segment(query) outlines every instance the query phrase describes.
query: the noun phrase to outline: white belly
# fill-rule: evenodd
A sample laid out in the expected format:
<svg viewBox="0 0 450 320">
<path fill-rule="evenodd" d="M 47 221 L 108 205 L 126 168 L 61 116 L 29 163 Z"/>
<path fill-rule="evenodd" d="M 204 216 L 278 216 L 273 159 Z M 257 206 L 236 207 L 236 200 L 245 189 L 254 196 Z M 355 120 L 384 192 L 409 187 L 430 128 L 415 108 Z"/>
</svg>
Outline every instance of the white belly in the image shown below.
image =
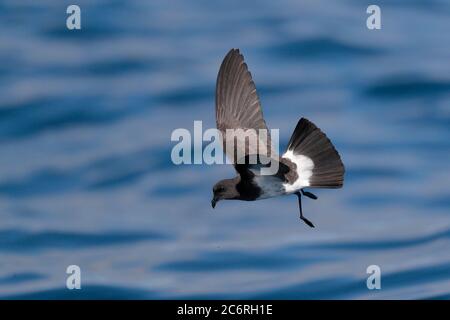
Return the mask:
<svg viewBox="0 0 450 320">
<path fill-rule="evenodd" d="M 255 176 L 253 180 L 261 190 L 261 194 L 258 199 L 263 199 L 277 196 L 281 195 L 286 194 L 286 191 L 281 180 L 278 178 L 271 176 L 268 175 L 264 176 Z"/>
</svg>

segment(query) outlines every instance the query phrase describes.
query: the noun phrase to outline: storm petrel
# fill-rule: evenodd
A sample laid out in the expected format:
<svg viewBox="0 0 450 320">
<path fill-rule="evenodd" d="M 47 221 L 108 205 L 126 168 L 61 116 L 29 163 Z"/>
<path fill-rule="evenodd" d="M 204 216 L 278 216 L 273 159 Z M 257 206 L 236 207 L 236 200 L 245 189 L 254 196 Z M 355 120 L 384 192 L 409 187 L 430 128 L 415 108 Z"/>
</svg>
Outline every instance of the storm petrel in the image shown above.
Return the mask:
<svg viewBox="0 0 450 320">
<path fill-rule="evenodd" d="M 232 199 L 250 201 L 268 198 L 282 195 L 295 194 L 298 198 L 300 217 L 310 228 L 315 226 L 303 216 L 301 200 L 301 195 L 317 200 L 315 195 L 304 190 L 304 188 L 339 188 L 343 186 L 344 174 L 345 169 L 340 157 L 334 146 L 324 133 L 310 121 L 304 118 L 300 119 L 290 139 L 286 152 L 280 157 L 273 150 L 269 133 L 262 112 L 260 103 L 253 80 L 242 55 L 238 49 L 233 49 L 228 52 L 221 65 L 218 75 L 216 86 L 216 122 L 222 141 L 225 153 L 233 164 L 238 174 L 235 178 L 222 180 L 215 184 L 213 191 L 214 195 L 211 203 L 213 208 L 219 200 L 224 199 L 228 200 Z M 235 141 L 240 139 L 244 140 L 244 144 L 235 143 L 232 150 L 227 150 L 226 133 L 228 129 L 237 129 L 248 130 L 259 136 L 260 129 L 267 130 L 265 140 L 258 138 L 259 146 L 245 144 L 247 140 L 243 135 L 234 136 Z M 271 161 L 277 161 L 278 167 L 275 173 L 262 175 L 260 168 L 269 166 L 266 160 L 264 165 L 259 157 L 264 155 L 269 157 Z M 245 157 L 244 161 L 237 161 L 238 147 L 246 149 L 241 152 Z M 249 157 L 256 154 L 257 161 L 250 162 Z"/>
</svg>

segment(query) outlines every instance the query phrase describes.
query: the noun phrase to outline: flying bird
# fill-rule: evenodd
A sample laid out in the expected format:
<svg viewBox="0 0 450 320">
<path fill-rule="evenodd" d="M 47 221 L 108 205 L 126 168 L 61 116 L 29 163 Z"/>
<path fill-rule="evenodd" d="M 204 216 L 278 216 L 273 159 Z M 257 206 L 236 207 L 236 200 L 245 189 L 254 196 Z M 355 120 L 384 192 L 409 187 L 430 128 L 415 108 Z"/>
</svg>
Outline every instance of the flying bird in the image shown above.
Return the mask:
<svg viewBox="0 0 450 320">
<path fill-rule="evenodd" d="M 222 180 L 214 185 L 213 192 L 212 207 L 215 208 L 217 202 L 221 200 L 238 200 L 251 201 L 284 195 L 295 194 L 298 199 L 300 217 L 309 227 L 314 227 L 313 223 L 303 216 L 301 196 L 317 199 L 315 195 L 303 188 L 342 188 L 345 170 L 339 154 L 331 142 L 323 132 L 309 120 L 303 118 L 299 120 L 287 146 L 287 150 L 280 156 L 273 150 L 270 135 L 263 116 L 261 106 L 254 82 L 242 55 L 238 49 L 231 49 L 225 57 L 222 63 L 218 74 L 216 86 L 216 124 L 221 137 L 225 153 L 232 162 L 237 173 L 237 177 Z M 241 129 L 240 133 L 233 137 L 234 141 L 233 148 L 227 148 L 227 130 L 236 130 Z M 262 169 L 275 163 L 278 169 L 271 174 L 262 174 Z M 256 136 L 254 140 L 249 139 L 241 132 L 247 132 Z M 261 130 L 265 130 L 266 135 L 260 135 Z M 244 155 L 238 159 L 237 154 Z"/>
</svg>

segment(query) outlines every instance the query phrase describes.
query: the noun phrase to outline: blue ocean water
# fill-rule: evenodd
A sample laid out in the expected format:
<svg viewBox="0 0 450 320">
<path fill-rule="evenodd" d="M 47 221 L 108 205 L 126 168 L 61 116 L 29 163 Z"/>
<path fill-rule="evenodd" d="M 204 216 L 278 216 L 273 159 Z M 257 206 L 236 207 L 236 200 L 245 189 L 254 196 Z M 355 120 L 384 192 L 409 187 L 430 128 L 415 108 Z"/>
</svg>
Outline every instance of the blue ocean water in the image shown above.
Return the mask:
<svg viewBox="0 0 450 320">
<path fill-rule="evenodd" d="M 68 1 L 22 1 L 4 0 L 0 2 L 0 222 L 0 298 L 123 299 L 186 298 L 385 299 L 450 298 L 450 3 L 446 1 L 377 1 L 382 13 L 382 30 L 366 29 L 366 8 L 371 3 L 364 1 L 185 1 L 77 1 L 82 13 L 82 31 L 69 31 L 65 24 Z M 212 186 L 217 180 L 233 176 L 232 166 L 175 166 L 170 160 L 172 130 L 179 128 L 193 129 L 193 120 L 202 120 L 204 127 L 214 127 L 214 94 L 217 72 L 224 55 L 233 47 L 240 48 L 251 70 L 260 96 L 267 125 L 279 129 L 283 149 L 300 117 L 307 117 L 325 131 L 339 150 L 347 169 L 343 190 L 318 190 L 319 201 L 304 200 L 304 212 L 317 225 L 314 230 L 299 221 L 295 196 L 252 202 L 220 202 L 214 211 L 210 205 Z M 81 267 L 82 290 L 66 290 L 66 267 L 73 264 Z M 366 289 L 366 268 L 377 264 L 382 271 L 381 290 Z"/>
</svg>

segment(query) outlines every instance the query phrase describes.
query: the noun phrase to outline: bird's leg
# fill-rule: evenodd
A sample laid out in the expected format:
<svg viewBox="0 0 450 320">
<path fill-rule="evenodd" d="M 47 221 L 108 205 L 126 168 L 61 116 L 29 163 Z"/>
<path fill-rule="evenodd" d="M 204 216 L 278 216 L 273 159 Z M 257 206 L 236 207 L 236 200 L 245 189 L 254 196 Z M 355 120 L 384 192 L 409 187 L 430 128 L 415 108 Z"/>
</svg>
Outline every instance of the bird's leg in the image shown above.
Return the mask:
<svg viewBox="0 0 450 320">
<path fill-rule="evenodd" d="M 319 198 L 318 197 L 312 193 L 307 191 L 304 191 L 302 188 L 301 190 L 302 194 L 305 196 L 315 200 Z"/>
<path fill-rule="evenodd" d="M 314 226 L 311 221 L 310 221 L 306 218 L 303 215 L 302 208 L 301 197 L 301 193 L 299 192 L 294 193 L 297 195 L 299 204 L 300 218 L 302 220 L 309 226 L 313 228 L 314 228 Z"/>
</svg>

